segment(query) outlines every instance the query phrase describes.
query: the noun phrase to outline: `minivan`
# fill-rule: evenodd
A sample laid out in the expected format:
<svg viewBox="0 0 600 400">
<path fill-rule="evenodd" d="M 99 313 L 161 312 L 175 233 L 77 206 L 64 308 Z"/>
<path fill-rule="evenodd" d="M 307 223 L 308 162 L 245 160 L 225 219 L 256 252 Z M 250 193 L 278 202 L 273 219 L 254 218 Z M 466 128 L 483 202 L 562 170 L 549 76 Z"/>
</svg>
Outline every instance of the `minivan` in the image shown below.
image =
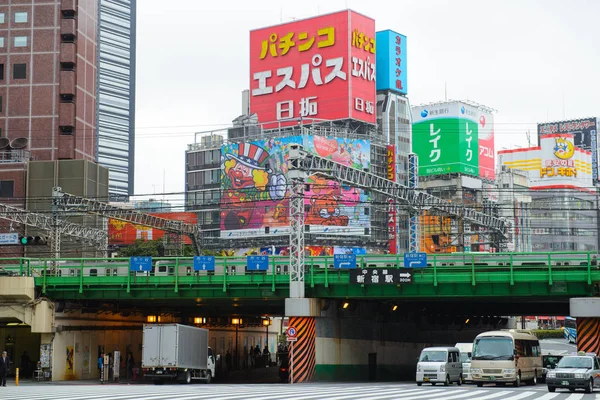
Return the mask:
<svg viewBox="0 0 600 400">
<path fill-rule="evenodd" d="M 460 350 L 455 347 L 430 347 L 422 350 L 417 363 L 416 382 L 419 387 L 424 383 L 430 383 L 434 385 L 437 383 L 443 383 L 446 387 L 454 382 L 461 386 L 462 381 L 462 364 L 460 360 Z"/>
<path fill-rule="evenodd" d="M 459 349 L 460 353 L 460 358 L 462 365 L 463 370 L 462 373 L 462 383 L 472 382 L 472 379 L 470 371 L 472 351 L 473 349 L 473 342 L 469 343 L 456 343 L 455 347 Z"/>
</svg>

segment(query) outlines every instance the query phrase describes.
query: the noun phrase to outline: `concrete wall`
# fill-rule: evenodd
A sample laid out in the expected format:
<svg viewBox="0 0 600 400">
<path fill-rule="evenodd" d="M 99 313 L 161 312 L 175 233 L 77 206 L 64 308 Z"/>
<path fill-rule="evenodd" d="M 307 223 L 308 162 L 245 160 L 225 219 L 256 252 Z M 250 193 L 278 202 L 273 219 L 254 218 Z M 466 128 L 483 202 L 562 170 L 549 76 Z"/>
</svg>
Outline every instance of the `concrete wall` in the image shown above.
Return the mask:
<svg viewBox="0 0 600 400">
<path fill-rule="evenodd" d="M 56 381 L 65 380 L 92 379 L 99 379 L 99 372 L 97 366 L 98 357 L 102 351 L 110 353 L 119 350 L 124 360 L 128 351 L 132 351 L 135 362 L 141 361 L 141 351 L 142 333 L 141 329 L 137 330 L 87 331 L 65 331 L 57 333 L 53 339 L 52 380 Z"/>
</svg>

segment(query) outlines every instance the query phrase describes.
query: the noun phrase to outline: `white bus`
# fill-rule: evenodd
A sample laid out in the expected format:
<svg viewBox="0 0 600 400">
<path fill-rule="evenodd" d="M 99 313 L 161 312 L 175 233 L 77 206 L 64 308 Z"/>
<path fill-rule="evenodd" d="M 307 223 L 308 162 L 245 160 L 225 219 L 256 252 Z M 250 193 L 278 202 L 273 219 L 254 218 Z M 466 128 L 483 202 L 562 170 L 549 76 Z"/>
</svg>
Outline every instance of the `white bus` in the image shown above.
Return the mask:
<svg viewBox="0 0 600 400">
<path fill-rule="evenodd" d="M 534 385 L 537 383 L 537 379 L 542 376 L 543 369 L 542 362 L 542 354 L 538 338 L 532 334 L 520 332 L 516 330 L 488 331 L 477 336 L 474 341 L 471 364 L 471 376 L 474 382 L 480 387 L 487 383 L 505 384 L 510 383 L 518 387 L 524 381 Z"/>
</svg>

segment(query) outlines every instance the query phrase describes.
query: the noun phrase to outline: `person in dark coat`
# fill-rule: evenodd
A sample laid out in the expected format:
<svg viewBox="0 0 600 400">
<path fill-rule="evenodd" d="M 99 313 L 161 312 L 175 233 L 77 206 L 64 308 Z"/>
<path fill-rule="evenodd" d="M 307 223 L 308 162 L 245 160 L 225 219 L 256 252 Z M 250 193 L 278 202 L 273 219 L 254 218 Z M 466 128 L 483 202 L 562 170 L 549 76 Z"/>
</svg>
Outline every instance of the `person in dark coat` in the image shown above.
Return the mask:
<svg viewBox="0 0 600 400">
<path fill-rule="evenodd" d="M 0 358 L 0 385 L 5 387 L 6 385 L 6 380 L 7 376 L 10 366 L 10 360 L 8 356 L 6 351 L 5 350 Z"/>
</svg>

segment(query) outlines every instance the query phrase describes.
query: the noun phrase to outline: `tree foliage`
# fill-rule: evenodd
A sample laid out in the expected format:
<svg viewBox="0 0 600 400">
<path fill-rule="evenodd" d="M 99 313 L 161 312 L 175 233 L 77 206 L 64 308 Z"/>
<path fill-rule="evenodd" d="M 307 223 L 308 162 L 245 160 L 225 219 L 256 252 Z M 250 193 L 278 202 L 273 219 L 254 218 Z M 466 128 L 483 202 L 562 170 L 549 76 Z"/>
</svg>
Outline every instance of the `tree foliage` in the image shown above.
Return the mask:
<svg viewBox="0 0 600 400">
<path fill-rule="evenodd" d="M 132 244 L 126 247 L 121 248 L 118 253 L 118 257 L 148 256 L 157 257 L 164 255 L 164 246 L 161 240 L 157 240 L 147 241 L 139 239 Z"/>
</svg>

